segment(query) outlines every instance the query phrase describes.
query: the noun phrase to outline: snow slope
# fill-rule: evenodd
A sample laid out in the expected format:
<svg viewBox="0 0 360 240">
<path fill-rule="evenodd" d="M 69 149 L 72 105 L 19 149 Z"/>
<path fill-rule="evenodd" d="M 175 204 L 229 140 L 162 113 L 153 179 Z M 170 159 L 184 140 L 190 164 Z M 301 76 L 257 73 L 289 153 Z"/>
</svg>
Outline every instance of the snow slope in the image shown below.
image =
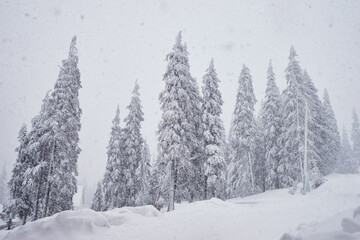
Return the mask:
<svg viewBox="0 0 360 240">
<path fill-rule="evenodd" d="M 225 201 L 215 199 L 187 204 L 178 205 L 176 211 L 165 213 L 161 213 L 151 206 L 132 208 L 122 208 L 100 213 L 87 209 L 63 212 L 50 217 L 39 220 L 13 230 L 9 232 L 1 231 L 0 238 L 8 240 L 33 239 L 59 240 L 64 239 L 99 239 L 103 240 L 114 239 L 158 239 L 174 239 L 178 240 L 185 239 L 223 240 L 228 239 L 264 239 L 268 240 L 280 238 L 285 232 L 300 236 L 308 236 L 312 234 L 325 232 L 334 227 L 334 231 L 341 229 L 341 217 L 351 215 L 353 209 L 360 204 L 360 175 L 348 175 L 332 174 L 327 177 L 328 181 L 317 189 L 305 195 L 298 193 L 294 195 L 289 194 L 287 189 L 271 191 L 250 197 Z"/>
</svg>

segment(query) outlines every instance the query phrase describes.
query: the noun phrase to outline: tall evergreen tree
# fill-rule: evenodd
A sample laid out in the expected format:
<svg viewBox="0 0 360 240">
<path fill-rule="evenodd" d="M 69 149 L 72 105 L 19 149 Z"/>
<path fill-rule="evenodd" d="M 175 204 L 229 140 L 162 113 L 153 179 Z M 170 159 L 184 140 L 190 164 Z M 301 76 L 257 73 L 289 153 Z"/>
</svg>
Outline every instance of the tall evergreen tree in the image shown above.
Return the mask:
<svg viewBox="0 0 360 240">
<path fill-rule="evenodd" d="M 140 186 L 140 182 L 136 174 L 136 170 L 139 166 L 142 156 L 142 151 L 143 139 L 140 131 L 141 129 L 141 123 L 144 119 L 143 120 L 143 115 L 139 91 L 139 86 L 136 81 L 134 89 L 132 93 L 132 98 L 130 103 L 127 108 L 129 112 L 128 116 L 124 120 L 125 124 L 125 128 L 123 130 L 123 150 L 124 158 L 124 167 L 126 170 L 126 206 L 135 206 L 136 199 L 139 193 Z"/>
<path fill-rule="evenodd" d="M 79 106 L 78 92 L 81 87 L 79 70 L 77 66 L 78 62 L 76 43 L 76 37 L 74 37 L 71 42 L 68 58 L 62 61 L 60 72 L 53 90 L 46 95 L 39 115 L 33 118 L 31 131 L 27 134 L 25 130 L 22 130 L 22 142 L 26 141 L 26 146 L 22 143 L 19 149 L 19 158 L 13 170 L 13 176 L 16 171 L 20 178 L 12 177 L 9 184 L 11 191 L 12 202 L 24 209 L 20 211 L 19 207 L 13 208 L 13 215 L 17 215 L 23 218 L 24 224 L 29 216 L 34 220 L 43 217 L 49 216 L 60 211 L 71 209 L 73 208 L 72 198 L 76 191 L 77 160 L 80 149 L 78 145 L 79 140 L 78 133 L 80 130 L 80 120 L 81 110 Z M 18 200 L 22 198 L 21 205 Z"/>
<path fill-rule="evenodd" d="M 333 111 L 329 96 L 327 91 L 325 88 L 323 100 L 324 118 L 325 123 L 324 130 L 325 130 L 324 137 L 324 144 L 323 159 L 321 168 L 324 169 L 324 174 L 328 174 L 337 170 L 338 165 L 340 160 L 339 155 L 340 157 L 340 151 L 341 147 L 340 136 L 335 115 Z"/>
<path fill-rule="evenodd" d="M 340 159 L 341 159 L 338 167 L 338 171 L 341 173 L 356 173 L 356 164 L 353 156 L 351 147 L 345 127 L 343 129 L 341 143 L 341 150 Z"/>
<path fill-rule="evenodd" d="M 136 172 L 138 180 L 140 184 L 140 187 L 136 203 L 138 205 L 146 205 L 151 203 L 150 195 L 150 187 L 151 171 L 151 167 L 150 163 L 151 159 L 149 148 L 145 140 L 144 141 L 141 153 L 141 160 L 138 167 Z"/>
<path fill-rule="evenodd" d="M 278 170 L 280 187 L 296 186 L 298 182 L 305 181 L 305 176 L 309 175 L 310 180 L 312 187 L 316 187 L 323 182 L 322 175 L 318 167 L 321 160 L 321 150 L 324 144 L 321 136 L 321 132 L 324 126 L 323 111 L 321 102 L 317 94 L 317 90 L 308 74 L 302 71 L 298 61 L 296 58 L 296 53 L 293 47 L 290 50 L 289 63 L 286 69 L 287 88 L 283 91 L 282 98 L 282 133 L 280 137 L 280 143 L 283 146 L 280 151 L 280 160 Z M 304 170 L 304 160 L 307 158 L 307 169 Z M 307 142 L 306 158 L 305 157 L 305 137 Z"/>
<path fill-rule="evenodd" d="M 353 113 L 353 121 L 352 126 L 351 137 L 353 145 L 352 146 L 354 161 L 355 164 L 354 167 L 356 169 L 359 167 L 360 163 L 360 130 L 358 117 L 356 112 L 354 108 Z"/>
<path fill-rule="evenodd" d="M 49 172 L 51 171 L 50 164 L 49 165 L 52 152 L 49 149 L 50 144 L 52 137 L 52 126 L 50 120 L 51 120 L 50 116 L 54 113 L 55 109 L 50 103 L 50 91 L 48 91 L 43 101 L 40 113 L 32 119 L 32 126 L 31 130 L 28 134 L 27 159 L 26 157 L 27 165 L 27 173 L 25 176 L 25 180 L 23 184 L 23 192 L 30 192 L 34 194 L 33 198 L 34 204 L 33 216 L 32 219 L 37 220 L 38 218 L 45 217 L 45 198 L 47 187 L 49 183 Z"/>
<path fill-rule="evenodd" d="M 169 185 L 164 183 L 168 183 L 170 182 L 168 178 L 169 177 L 167 165 L 158 157 L 159 158 L 154 159 L 151 165 L 151 171 L 150 188 L 149 192 L 150 198 L 150 203 L 155 207 L 160 210 L 160 209 L 168 204 L 168 197 Z"/>
<path fill-rule="evenodd" d="M 262 119 L 263 109 L 263 104 L 261 104 L 261 108 L 259 114 L 256 119 L 256 133 L 255 138 L 254 167 L 254 171 L 255 185 L 258 190 L 258 192 L 264 192 L 266 189 L 266 184 L 267 170 L 266 165 L 265 150 L 264 129 L 264 125 L 261 119 Z"/>
<path fill-rule="evenodd" d="M 280 151 L 278 140 L 280 136 L 281 132 L 281 98 L 279 90 L 276 84 L 275 77 L 272 66 L 271 61 L 270 61 L 267 73 L 267 86 L 265 94 L 265 100 L 263 106 L 263 111 L 261 115 L 261 123 L 263 124 L 264 142 L 266 164 L 266 190 L 279 189 L 279 177 L 277 172 L 280 160 L 279 155 L 279 149 Z"/>
<path fill-rule="evenodd" d="M 307 106 L 305 106 L 305 112 L 307 109 L 307 148 L 308 170 L 310 177 L 311 185 L 315 188 L 323 183 L 323 175 L 324 171 L 320 171 L 320 167 L 322 162 L 326 161 L 324 157 L 323 151 L 325 143 L 321 133 L 325 131 L 324 126 L 325 126 L 324 111 L 323 106 L 317 93 L 317 90 L 312 80 L 305 69 L 303 72 L 304 87 L 303 85 L 303 96 L 307 102 Z M 302 150 L 304 158 L 305 150 Z M 303 130 L 305 133 L 305 125 Z"/>
<path fill-rule="evenodd" d="M 304 123 L 304 117 L 305 103 L 303 100 L 304 97 L 302 93 L 304 83 L 302 75 L 302 71 L 298 61 L 296 58 L 297 55 L 293 47 L 290 48 L 289 63 L 285 71 L 286 73 L 287 86 L 282 95 L 282 132 L 280 138 L 281 149 L 279 153 L 280 157 L 279 165 L 277 170 L 279 179 L 279 188 L 294 186 L 297 182 L 301 182 L 303 173 L 302 172 L 302 157 L 300 153 L 303 143 L 302 130 L 301 132 L 300 124 Z"/>
<path fill-rule="evenodd" d="M 205 164 L 204 168 L 205 180 L 205 199 L 208 199 L 212 197 L 223 198 L 225 197 L 226 163 L 223 154 L 222 147 L 224 136 L 224 128 L 223 123 L 220 117 L 222 110 L 223 101 L 219 89 L 219 80 L 214 66 L 214 62 L 212 59 L 203 79 L 203 114 L 204 131 L 205 153 Z"/>
<path fill-rule="evenodd" d="M 78 145 L 79 139 L 78 133 L 81 127 L 80 120 L 81 110 L 79 106 L 78 92 L 81 87 L 80 78 L 80 73 L 78 67 L 78 60 L 76 44 L 76 37 L 72 38 L 68 58 L 62 61 L 62 66 L 50 98 L 50 104 L 54 110 L 48 120 L 51 131 L 50 151 L 48 183 L 46 192 L 45 209 L 45 216 L 49 216 L 55 213 L 73 208 L 72 198 L 76 191 L 77 160 L 80 149 Z"/>
<path fill-rule="evenodd" d="M 233 114 L 232 129 L 231 135 L 229 137 L 231 149 L 231 162 L 228 171 L 228 190 L 233 197 L 240 196 L 247 196 L 258 192 L 255 186 L 254 164 L 255 156 L 256 125 L 254 115 L 254 106 L 256 102 L 252 84 L 252 78 L 248 68 L 244 65 L 239 78 L 239 85 L 236 100 L 235 110 Z"/>
<path fill-rule="evenodd" d="M 94 211 L 102 211 L 104 206 L 103 192 L 102 189 L 101 182 L 98 182 L 96 191 L 94 195 L 93 201 L 91 207 Z"/>
<path fill-rule="evenodd" d="M 192 78 L 189 70 L 188 55 L 186 47 L 181 41 L 181 31 L 177 37 L 176 42 L 173 47 L 173 51 L 167 55 L 168 66 L 163 78 L 165 84 L 165 88 L 160 94 L 159 98 L 162 112 L 163 112 L 159 126 L 158 134 L 159 166 L 167 165 L 167 176 L 162 179 L 163 186 L 168 186 L 168 196 L 166 196 L 169 211 L 174 210 L 174 202 L 184 200 L 190 199 L 189 188 L 192 178 L 192 162 L 190 158 L 193 149 L 188 147 L 189 138 L 195 140 L 193 122 L 189 122 L 189 116 L 186 115 L 191 111 L 192 103 L 191 105 L 192 96 L 189 96 L 188 90 Z"/>
<path fill-rule="evenodd" d="M 28 168 L 28 148 L 27 150 L 29 139 L 28 141 L 27 129 L 25 125 L 23 125 L 19 132 L 18 140 L 20 144 L 18 148 L 16 148 L 17 156 L 16 162 L 12 171 L 12 175 L 10 180 L 8 184 L 10 192 L 11 200 L 4 206 L 4 211 L 11 223 L 11 219 L 17 216 L 25 223 L 32 212 L 33 205 L 31 197 L 30 192 L 26 191 L 25 185 L 26 186 L 24 177 L 26 172 Z"/>
<path fill-rule="evenodd" d="M 126 202 L 125 200 L 126 196 L 125 190 L 126 180 L 126 171 L 124 163 L 124 160 L 121 149 L 122 139 L 122 133 L 120 125 L 120 113 L 119 106 L 117 106 L 116 113 L 114 120 L 112 121 L 112 125 L 109 144 L 107 148 L 107 161 L 105 173 L 102 182 L 102 191 L 104 195 L 104 205 L 102 210 L 106 210 L 111 209 L 115 207 L 120 207 L 125 206 Z"/>
</svg>

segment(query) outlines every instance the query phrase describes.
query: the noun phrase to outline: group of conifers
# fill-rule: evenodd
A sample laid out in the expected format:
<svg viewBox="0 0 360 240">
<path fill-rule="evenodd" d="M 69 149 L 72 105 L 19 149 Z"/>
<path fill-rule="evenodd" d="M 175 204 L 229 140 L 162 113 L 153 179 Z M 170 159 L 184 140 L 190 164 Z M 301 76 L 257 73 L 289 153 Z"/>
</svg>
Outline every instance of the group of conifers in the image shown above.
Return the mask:
<svg viewBox="0 0 360 240">
<path fill-rule="evenodd" d="M 322 102 L 312 80 L 306 71 L 301 69 L 293 47 L 290 51 L 289 62 L 285 72 L 287 86 L 281 94 L 276 84 L 271 61 L 267 73 L 267 88 L 257 117 L 254 109 L 256 103 L 250 71 L 244 64 L 240 74 L 236 99 L 230 130 L 227 138 L 221 118 L 223 101 L 219 89 L 219 81 L 212 59 L 203 79 L 202 92 L 191 74 L 186 44 L 182 43 L 180 31 L 171 52 L 166 56 L 167 66 L 163 79 L 165 86 L 159 97 L 162 114 L 157 133 L 158 147 L 157 156 L 151 159 L 148 147 L 141 134 L 141 124 L 143 116 L 138 83 L 135 84 L 124 127 L 120 127 L 119 107 L 114 118 L 108 148 L 106 170 L 103 178 L 98 184 L 91 207 L 95 210 L 102 211 L 118 207 L 152 204 L 159 209 L 165 207 L 173 211 L 175 203 L 208 199 L 214 197 L 222 199 L 246 196 L 274 189 L 294 187 L 303 180 L 305 171 L 309 174 L 311 187 L 315 188 L 323 182 L 323 176 L 332 172 L 350 173 L 355 172 L 360 161 L 360 133 L 357 115 L 353 112 L 352 147 L 348 140 L 345 130 L 341 139 L 329 96 L 326 90 Z M 40 112 L 32 121 L 30 131 L 24 125 L 19 132 L 19 146 L 16 150 L 18 155 L 9 183 L 10 199 L 4 208 L 10 228 L 12 219 L 18 216 L 24 224 L 29 220 L 34 220 L 73 208 L 72 198 L 76 191 L 77 160 L 80 150 L 78 146 L 81 110 L 79 106 L 78 91 L 81 87 L 76 45 L 76 36 L 71 43 L 68 59 L 63 60 L 59 75 L 53 89 L 47 93 Z M 304 168 L 304 135 L 307 131 L 307 169 Z M 308 123 L 305 131 L 305 115 Z"/>
</svg>

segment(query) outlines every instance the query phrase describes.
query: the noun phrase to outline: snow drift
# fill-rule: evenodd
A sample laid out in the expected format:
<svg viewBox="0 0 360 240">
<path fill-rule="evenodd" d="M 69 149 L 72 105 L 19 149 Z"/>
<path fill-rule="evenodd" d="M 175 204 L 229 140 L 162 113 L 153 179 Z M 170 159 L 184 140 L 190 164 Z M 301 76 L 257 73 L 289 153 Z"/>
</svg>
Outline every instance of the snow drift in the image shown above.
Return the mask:
<svg viewBox="0 0 360 240">
<path fill-rule="evenodd" d="M 130 222 L 136 223 L 141 217 L 152 217 L 159 216 L 160 213 L 152 206 L 143 206 L 143 207 L 115 209 L 105 212 L 96 212 L 90 209 L 83 209 L 75 211 L 65 211 L 54 215 L 25 225 L 11 231 L 5 235 L 3 239 L 16 240 L 24 239 L 31 240 L 45 239 L 49 240 L 54 239 L 70 239 L 78 240 L 85 239 L 104 239 L 102 235 L 112 226 L 119 226 L 125 223 Z"/>
</svg>

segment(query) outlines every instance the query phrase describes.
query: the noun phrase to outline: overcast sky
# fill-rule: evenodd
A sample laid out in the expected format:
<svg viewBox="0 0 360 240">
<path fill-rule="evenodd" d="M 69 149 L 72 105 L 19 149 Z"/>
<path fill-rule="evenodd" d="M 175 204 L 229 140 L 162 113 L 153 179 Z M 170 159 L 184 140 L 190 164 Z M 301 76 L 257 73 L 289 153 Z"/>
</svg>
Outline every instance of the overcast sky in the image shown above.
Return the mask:
<svg viewBox="0 0 360 240">
<path fill-rule="evenodd" d="M 79 178 L 94 183 L 101 178 L 105 170 L 106 152 L 112 120 L 115 114 L 116 106 L 120 104 L 122 121 L 127 114 L 126 107 L 129 103 L 135 80 L 139 82 L 145 120 L 142 125 L 142 131 L 151 148 L 152 153 L 156 152 L 156 132 L 161 113 L 159 107 L 158 96 L 164 85 L 162 78 L 166 68 L 165 56 L 172 48 L 178 31 L 183 30 L 183 39 L 188 45 L 191 72 L 201 85 L 202 77 L 212 57 L 214 57 L 224 101 L 222 118 L 228 130 L 234 105 L 238 79 L 243 63 L 248 66 L 253 77 L 253 84 L 258 103 L 263 98 L 266 85 L 266 75 L 269 59 L 272 59 L 278 85 L 283 90 L 286 84 L 284 74 L 291 44 L 295 47 L 302 67 L 307 69 L 322 99 L 324 87 L 328 90 L 340 128 L 344 125 L 349 131 L 353 106 L 360 113 L 360 46 L 360 1 L 288 1 L 248 1 L 240 0 L 226 1 L 212 0 L 153 1 L 119 0 L 98 2 L 94 1 L 30 1 L 0 0 L 0 163 L 12 163 L 16 160 L 17 135 L 22 123 L 30 124 L 31 119 L 39 112 L 42 100 L 49 89 L 53 88 L 62 59 L 67 58 L 69 45 L 73 34 L 78 36 L 79 66 L 83 87 L 80 91 L 80 104 L 83 111 L 80 143 L 82 150 L 79 159 Z"/>
</svg>

